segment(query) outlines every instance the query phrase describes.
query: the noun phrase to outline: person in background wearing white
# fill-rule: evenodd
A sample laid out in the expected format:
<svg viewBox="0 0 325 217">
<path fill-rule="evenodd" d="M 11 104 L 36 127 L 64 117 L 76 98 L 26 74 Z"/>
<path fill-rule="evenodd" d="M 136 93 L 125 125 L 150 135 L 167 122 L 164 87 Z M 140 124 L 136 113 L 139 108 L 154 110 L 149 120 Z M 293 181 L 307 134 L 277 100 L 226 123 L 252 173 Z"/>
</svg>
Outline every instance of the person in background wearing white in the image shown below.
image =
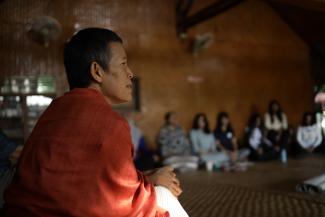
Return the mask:
<svg viewBox="0 0 325 217">
<path fill-rule="evenodd" d="M 251 149 L 250 158 L 251 160 L 260 161 L 270 160 L 275 159 L 277 158 L 279 153 L 275 151 L 272 142 L 266 138 L 262 120 L 260 114 L 256 113 L 254 113 L 250 118 L 248 125 L 245 130 L 246 131 L 246 135 L 247 141 L 249 145 L 250 151 Z"/>
<path fill-rule="evenodd" d="M 321 148 L 320 146 L 323 140 L 320 123 L 316 123 L 316 117 L 314 113 L 312 112 L 305 112 L 303 116 L 302 124 L 298 127 L 297 131 L 297 135 L 296 137 L 298 145 L 296 148 L 297 148 L 297 154 L 300 155 L 310 153 L 314 153 L 316 150 Z"/>
<path fill-rule="evenodd" d="M 221 164 L 224 162 L 229 161 L 229 156 L 222 152 L 218 152 L 216 149 L 216 141 L 213 134 L 211 133 L 208 120 L 206 114 L 202 113 L 199 113 L 195 115 L 193 122 L 192 128 L 189 134 L 191 143 L 193 147 L 194 153 L 198 155 L 199 156 L 201 161 L 206 162 L 211 162 Z"/>
</svg>

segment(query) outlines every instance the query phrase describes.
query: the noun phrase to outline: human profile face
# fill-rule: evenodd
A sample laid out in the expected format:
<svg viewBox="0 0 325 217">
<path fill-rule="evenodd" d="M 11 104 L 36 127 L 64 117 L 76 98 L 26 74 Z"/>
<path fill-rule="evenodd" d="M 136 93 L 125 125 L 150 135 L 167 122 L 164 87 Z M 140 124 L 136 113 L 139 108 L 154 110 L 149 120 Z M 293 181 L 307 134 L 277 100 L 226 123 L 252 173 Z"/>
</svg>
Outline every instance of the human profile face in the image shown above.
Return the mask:
<svg viewBox="0 0 325 217">
<path fill-rule="evenodd" d="M 122 44 L 117 42 L 113 42 L 108 45 L 110 48 L 110 55 L 109 53 L 110 59 L 108 65 L 108 70 L 103 73 L 103 77 L 101 85 L 101 90 L 104 95 L 107 99 L 110 104 L 117 104 L 132 101 L 132 79 L 134 75 L 130 69 L 127 64 L 127 56 L 124 48 Z"/>
</svg>

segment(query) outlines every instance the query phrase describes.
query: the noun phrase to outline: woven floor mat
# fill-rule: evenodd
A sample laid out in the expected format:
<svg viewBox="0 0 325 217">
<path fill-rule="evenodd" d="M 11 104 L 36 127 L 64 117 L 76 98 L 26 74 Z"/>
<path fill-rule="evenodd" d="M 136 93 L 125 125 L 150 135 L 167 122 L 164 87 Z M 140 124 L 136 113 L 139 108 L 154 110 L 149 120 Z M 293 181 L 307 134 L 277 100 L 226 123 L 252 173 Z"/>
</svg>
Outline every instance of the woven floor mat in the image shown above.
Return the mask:
<svg viewBox="0 0 325 217">
<path fill-rule="evenodd" d="M 325 217 L 325 203 L 321 201 L 285 193 L 274 192 L 270 191 L 253 189 L 249 187 L 240 187 L 226 184 L 206 185 L 201 185 L 192 183 L 192 184 L 186 186 L 186 191 L 179 199 L 190 217 L 273 217 Z"/>
</svg>

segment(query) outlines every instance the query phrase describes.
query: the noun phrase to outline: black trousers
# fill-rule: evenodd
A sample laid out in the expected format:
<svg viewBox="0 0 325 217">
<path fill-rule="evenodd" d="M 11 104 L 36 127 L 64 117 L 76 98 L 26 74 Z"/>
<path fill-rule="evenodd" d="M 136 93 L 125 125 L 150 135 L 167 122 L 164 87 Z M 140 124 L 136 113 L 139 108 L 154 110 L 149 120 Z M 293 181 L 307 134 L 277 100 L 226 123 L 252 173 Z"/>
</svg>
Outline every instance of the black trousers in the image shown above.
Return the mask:
<svg viewBox="0 0 325 217">
<path fill-rule="evenodd" d="M 259 154 L 258 151 L 250 147 L 250 157 L 249 155 L 250 160 L 255 161 L 265 161 L 277 159 L 279 158 L 279 152 L 276 152 L 274 148 L 274 147 L 266 145 L 267 144 L 262 144 L 261 143 L 260 148 L 262 148 L 263 152 L 262 154 Z"/>
</svg>

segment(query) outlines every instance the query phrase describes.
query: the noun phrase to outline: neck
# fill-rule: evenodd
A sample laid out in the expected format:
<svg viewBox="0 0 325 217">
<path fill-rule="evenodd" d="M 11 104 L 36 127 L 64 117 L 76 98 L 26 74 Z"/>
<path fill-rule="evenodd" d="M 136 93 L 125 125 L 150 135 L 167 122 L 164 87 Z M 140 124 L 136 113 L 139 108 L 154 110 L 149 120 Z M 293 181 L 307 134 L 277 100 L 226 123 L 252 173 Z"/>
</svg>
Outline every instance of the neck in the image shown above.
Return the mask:
<svg viewBox="0 0 325 217">
<path fill-rule="evenodd" d="M 110 105 L 112 105 L 112 101 L 105 95 L 99 85 L 92 83 L 91 83 L 88 88 L 97 90 L 98 91 L 104 96 L 106 102 Z"/>
</svg>

